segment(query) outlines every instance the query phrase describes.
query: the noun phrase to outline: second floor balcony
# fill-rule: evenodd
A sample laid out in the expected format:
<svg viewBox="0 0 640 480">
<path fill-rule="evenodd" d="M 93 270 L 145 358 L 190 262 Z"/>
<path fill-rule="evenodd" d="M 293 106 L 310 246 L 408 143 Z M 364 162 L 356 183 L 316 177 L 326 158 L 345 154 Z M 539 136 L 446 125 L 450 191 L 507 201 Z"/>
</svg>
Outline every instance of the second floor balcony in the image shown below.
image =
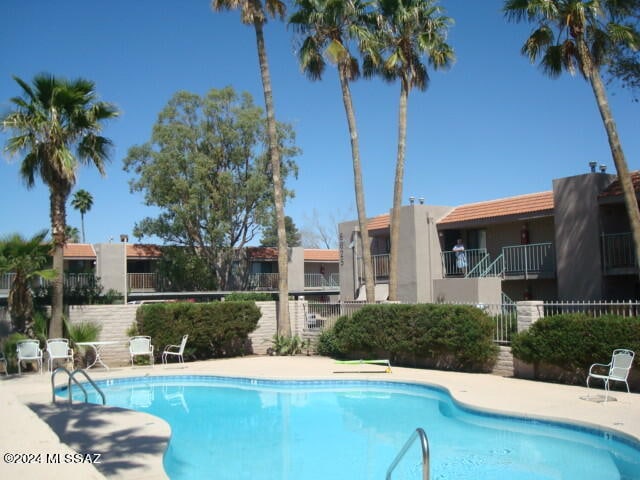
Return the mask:
<svg viewBox="0 0 640 480">
<path fill-rule="evenodd" d="M 64 283 L 65 289 L 72 290 L 76 290 L 86 288 L 92 288 L 96 286 L 98 279 L 93 273 L 65 273 L 64 278 Z M 15 278 L 15 273 L 7 273 L 0 275 L 0 292 L 8 292 Z M 33 280 L 32 287 L 35 289 L 48 287 L 52 282 L 41 278 Z"/>
<path fill-rule="evenodd" d="M 443 270 L 443 277 L 470 277 L 474 278 L 491 277 L 500 277 L 508 279 L 553 278 L 555 274 L 555 253 L 552 242 L 521 245 L 515 245 L 502 247 L 501 252 L 496 258 L 492 258 L 484 249 L 470 250 L 465 250 L 466 262 L 466 268 L 460 268 L 460 264 L 456 262 L 456 252 L 450 251 L 442 252 Z"/>
<path fill-rule="evenodd" d="M 304 273 L 304 286 L 306 290 L 307 288 L 312 289 L 338 288 L 340 284 L 339 279 L 339 274 L 337 273 L 326 274 L 316 273 Z"/>
</svg>

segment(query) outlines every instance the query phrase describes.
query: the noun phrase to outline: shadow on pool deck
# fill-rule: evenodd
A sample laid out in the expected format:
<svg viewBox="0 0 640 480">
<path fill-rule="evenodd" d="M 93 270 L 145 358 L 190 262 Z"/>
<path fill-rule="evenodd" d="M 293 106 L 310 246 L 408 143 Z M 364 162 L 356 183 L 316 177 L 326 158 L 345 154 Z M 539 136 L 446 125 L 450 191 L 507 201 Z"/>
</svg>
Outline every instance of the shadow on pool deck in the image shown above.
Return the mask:
<svg viewBox="0 0 640 480">
<path fill-rule="evenodd" d="M 167 478 L 162 466 L 162 458 L 169 439 L 170 430 L 166 422 L 154 416 L 115 407 L 106 407 L 90 404 L 74 404 L 70 407 L 67 403 L 47 404 L 31 402 L 26 405 L 54 431 L 60 440 L 87 458 L 95 459 L 94 454 L 101 454 L 95 466 L 107 478 L 116 478 L 120 476 L 128 478 Z"/>
</svg>

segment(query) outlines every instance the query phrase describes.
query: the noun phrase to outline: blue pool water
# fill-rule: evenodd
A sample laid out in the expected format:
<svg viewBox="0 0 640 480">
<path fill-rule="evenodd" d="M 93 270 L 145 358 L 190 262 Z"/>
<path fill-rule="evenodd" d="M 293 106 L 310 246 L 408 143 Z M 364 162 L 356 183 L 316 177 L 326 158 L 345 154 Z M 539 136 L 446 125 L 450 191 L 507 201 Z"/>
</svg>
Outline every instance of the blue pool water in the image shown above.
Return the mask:
<svg viewBox="0 0 640 480">
<path fill-rule="evenodd" d="M 390 463 L 414 430 L 421 426 L 428 435 L 431 454 L 431 479 L 440 480 L 535 480 L 640 480 L 640 443 L 628 437 L 584 427 L 484 413 L 457 405 L 444 390 L 427 386 L 390 382 L 356 381 L 275 381 L 199 376 L 133 378 L 98 382 L 105 393 L 108 404 L 150 413 L 161 417 L 171 425 L 172 436 L 164 458 L 165 470 L 171 479 L 288 480 L 351 479 L 383 479 Z M 417 442 L 407 454 L 394 475 L 395 479 L 420 479 L 420 454 Z M 82 400 L 81 392 L 74 392 L 75 399 Z"/>
</svg>

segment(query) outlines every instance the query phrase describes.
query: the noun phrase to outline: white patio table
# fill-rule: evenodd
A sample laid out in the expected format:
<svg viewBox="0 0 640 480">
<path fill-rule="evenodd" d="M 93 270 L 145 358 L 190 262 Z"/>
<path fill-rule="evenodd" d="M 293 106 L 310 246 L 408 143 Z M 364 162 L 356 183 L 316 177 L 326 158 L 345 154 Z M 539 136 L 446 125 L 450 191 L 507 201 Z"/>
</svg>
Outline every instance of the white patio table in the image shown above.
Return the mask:
<svg viewBox="0 0 640 480">
<path fill-rule="evenodd" d="M 116 341 L 94 341 L 92 342 L 77 342 L 76 345 L 80 346 L 84 346 L 91 347 L 94 351 L 95 357 L 92 363 L 85 368 L 90 369 L 98 363 L 100 364 L 106 369 L 110 368 L 102 361 L 101 355 L 105 347 L 109 345 L 113 345 L 123 343 Z"/>
</svg>

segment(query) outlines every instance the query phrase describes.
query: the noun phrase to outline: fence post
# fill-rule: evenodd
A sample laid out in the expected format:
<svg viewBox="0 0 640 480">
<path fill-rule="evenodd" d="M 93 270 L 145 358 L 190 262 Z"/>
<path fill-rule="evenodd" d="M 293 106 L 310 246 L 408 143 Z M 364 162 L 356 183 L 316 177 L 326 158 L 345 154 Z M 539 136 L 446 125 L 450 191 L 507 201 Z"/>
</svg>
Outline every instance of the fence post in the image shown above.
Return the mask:
<svg viewBox="0 0 640 480">
<path fill-rule="evenodd" d="M 517 331 L 520 332 L 526 330 L 540 318 L 544 317 L 543 301 L 516 301 L 517 315 Z"/>
</svg>

